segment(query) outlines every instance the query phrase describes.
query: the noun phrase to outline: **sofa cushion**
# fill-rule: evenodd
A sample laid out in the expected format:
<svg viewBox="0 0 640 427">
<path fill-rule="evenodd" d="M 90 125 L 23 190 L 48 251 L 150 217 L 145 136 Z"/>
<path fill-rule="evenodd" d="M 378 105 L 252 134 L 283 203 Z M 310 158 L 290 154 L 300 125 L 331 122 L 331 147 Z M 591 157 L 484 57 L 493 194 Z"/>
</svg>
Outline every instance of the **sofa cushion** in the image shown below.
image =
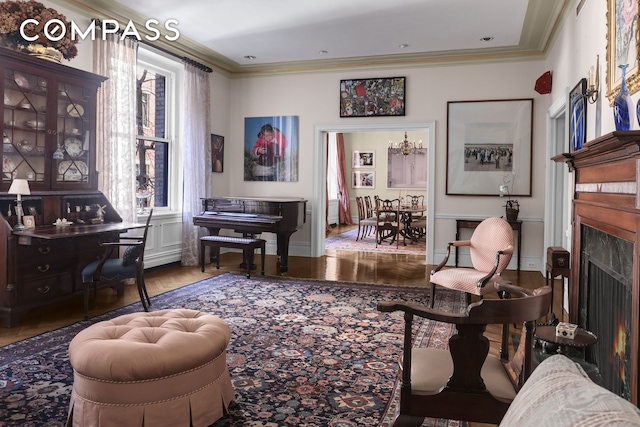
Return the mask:
<svg viewBox="0 0 640 427">
<path fill-rule="evenodd" d="M 591 381 L 579 365 L 562 355 L 554 355 L 542 362 L 533 372 L 510 406 L 501 423 L 500 427 L 553 427 L 557 426 L 568 427 L 617 427 L 640 426 L 640 410 L 629 402 Z"/>
</svg>

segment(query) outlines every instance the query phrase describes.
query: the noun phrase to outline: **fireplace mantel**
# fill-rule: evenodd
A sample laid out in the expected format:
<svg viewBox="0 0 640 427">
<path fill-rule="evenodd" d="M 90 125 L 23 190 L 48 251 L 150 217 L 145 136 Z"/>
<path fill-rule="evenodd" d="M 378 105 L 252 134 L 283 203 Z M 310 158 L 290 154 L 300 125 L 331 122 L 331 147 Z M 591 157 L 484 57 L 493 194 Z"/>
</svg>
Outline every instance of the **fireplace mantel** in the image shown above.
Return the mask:
<svg viewBox="0 0 640 427">
<path fill-rule="evenodd" d="M 569 287 L 569 318 L 572 323 L 579 324 L 580 296 L 580 279 L 583 274 L 582 246 L 581 237 L 584 225 L 629 242 L 633 245 L 632 309 L 629 338 L 631 346 L 630 400 L 638 406 L 639 369 L 638 364 L 638 348 L 640 333 L 640 200 L 638 189 L 640 181 L 640 131 L 622 131 L 608 134 L 588 142 L 583 148 L 572 153 L 564 153 L 551 158 L 557 162 L 565 162 L 573 173 L 572 275 Z"/>
</svg>

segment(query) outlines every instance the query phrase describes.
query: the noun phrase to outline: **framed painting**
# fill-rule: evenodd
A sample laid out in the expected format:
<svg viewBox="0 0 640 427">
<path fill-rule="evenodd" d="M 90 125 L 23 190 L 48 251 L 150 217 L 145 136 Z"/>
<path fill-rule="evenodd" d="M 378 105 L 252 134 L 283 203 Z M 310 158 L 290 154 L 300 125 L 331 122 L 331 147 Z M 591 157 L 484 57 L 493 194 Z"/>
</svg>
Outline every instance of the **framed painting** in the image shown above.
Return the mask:
<svg viewBox="0 0 640 427">
<path fill-rule="evenodd" d="M 364 151 L 361 150 L 357 151 L 353 151 L 352 168 L 375 168 L 375 150 L 370 150 Z"/>
<path fill-rule="evenodd" d="M 362 188 L 375 189 L 375 171 L 365 171 L 357 170 L 353 172 L 352 188 Z"/>
<path fill-rule="evenodd" d="M 272 116 L 268 117 L 257 117 L 245 118 L 244 155 L 244 181 L 278 181 L 285 182 L 298 181 L 298 153 L 299 123 L 298 116 Z"/>
<path fill-rule="evenodd" d="M 447 148 L 446 195 L 498 196 L 501 184 L 507 179 L 512 183 L 511 196 L 531 196 L 532 166 L 532 139 L 533 99 L 517 99 L 447 102 Z"/>
<path fill-rule="evenodd" d="M 626 65 L 626 78 L 629 94 L 633 94 L 640 89 L 639 57 L 638 43 L 640 39 L 639 34 L 637 19 L 640 0 L 607 0 L 607 45 L 606 49 L 607 65 L 606 71 L 607 89 L 607 97 L 611 106 L 621 86 L 621 71 L 620 66 Z"/>
<path fill-rule="evenodd" d="M 382 116 L 405 116 L 405 98 L 406 92 L 405 85 L 406 77 L 392 77 L 390 78 L 356 79 L 352 80 L 340 80 L 340 117 L 359 117 Z"/>
<path fill-rule="evenodd" d="M 216 135 L 211 133 L 211 154 L 212 168 L 212 172 L 222 173 L 224 168 L 224 136 Z"/>
<path fill-rule="evenodd" d="M 570 121 L 569 125 L 570 129 L 570 136 L 569 140 L 570 146 L 570 152 L 578 150 L 582 148 L 586 141 L 586 116 L 587 104 L 585 96 L 587 85 L 587 81 L 584 77 L 571 91 L 569 97 L 570 102 L 569 106 L 570 110 Z"/>
</svg>

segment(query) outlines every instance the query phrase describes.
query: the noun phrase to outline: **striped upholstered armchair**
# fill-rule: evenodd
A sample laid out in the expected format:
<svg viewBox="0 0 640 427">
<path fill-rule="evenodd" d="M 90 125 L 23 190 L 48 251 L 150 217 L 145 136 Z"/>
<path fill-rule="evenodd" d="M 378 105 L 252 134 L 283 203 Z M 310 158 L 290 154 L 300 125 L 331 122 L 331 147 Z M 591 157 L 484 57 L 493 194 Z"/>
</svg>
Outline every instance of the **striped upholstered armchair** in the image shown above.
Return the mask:
<svg viewBox="0 0 640 427">
<path fill-rule="evenodd" d="M 480 296 L 496 292 L 494 285 L 508 265 L 514 250 L 513 241 L 513 231 L 510 225 L 506 220 L 496 217 L 491 217 L 481 222 L 474 231 L 470 240 L 448 242 L 446 258 L 430 273 L 430 305 L 433 309 L 436 285 L 459 291 L 466 292 L 468 302 L 472 294 Z M 473 268 L 444 268 L 448 260 L 452 247 L 469 247 Z"/>
</svg>

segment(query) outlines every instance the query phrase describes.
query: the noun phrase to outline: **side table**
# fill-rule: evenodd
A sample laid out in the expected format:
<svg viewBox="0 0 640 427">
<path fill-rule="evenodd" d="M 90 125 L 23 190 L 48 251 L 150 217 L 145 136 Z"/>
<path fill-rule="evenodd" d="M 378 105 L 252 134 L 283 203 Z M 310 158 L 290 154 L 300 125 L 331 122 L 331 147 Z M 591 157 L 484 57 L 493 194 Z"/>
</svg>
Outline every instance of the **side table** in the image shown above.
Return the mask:
<svg viewBox="0 0 640 427">
<path fill-rule="evenodd" d="M 597 339 L 596 335 L 582 328 L 577 328 L 575 338 L 571 339 L 556 336 L 556 329 L 555 325 L 541 325 L 536 327 L 534 336 L 543 341 L 551 343 L 558 344 L 558 353 L 568 356 L 571 348 L 578 349 L 582 349 L 596 343 Z"/>
<path fill-rule="evenodd" d="M 557 276 L 562 276 L 562 281 L 560 291 L 561 300 L 560 307 L 560 321 L 562 316 L 562 309 L 564 302 L 564 278 L 566 278 L 570 281 L 571 272 L 570 265 L 570 253 L 563 248 L 559 247 L 547 247 L 546 274 L 546 285 L 551 287 L 551 303 L 549 309 L 549 313 L 550 321 L 553 314 L 554 292 L 554 281 Z"/>
</svg>

